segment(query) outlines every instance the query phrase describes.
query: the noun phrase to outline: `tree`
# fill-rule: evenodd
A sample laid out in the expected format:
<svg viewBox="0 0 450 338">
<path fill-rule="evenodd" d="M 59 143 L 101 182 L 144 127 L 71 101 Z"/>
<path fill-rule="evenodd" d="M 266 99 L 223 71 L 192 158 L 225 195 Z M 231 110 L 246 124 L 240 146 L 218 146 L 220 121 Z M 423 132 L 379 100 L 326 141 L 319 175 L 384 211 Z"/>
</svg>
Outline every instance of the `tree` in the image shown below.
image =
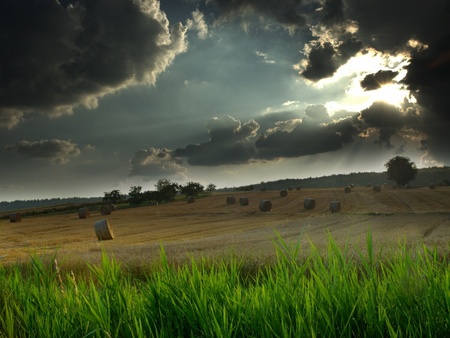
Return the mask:
<svg viewBox="0 0 450 338">
<path fill-rule="evenodd" d="M 104 192 L 104 194 L 103 201 L 106 203 L 111 203 L 115 204 L 120 201 L 124 199 L 124 195 L 121 194 L 119 190 L 113 190 L 110 192 Z"/>
<path fill-rule="evenodd" d="M 145 199 L 145 195 L 142 192 L 142 187 L 140 186 L 133 186 L 131 187 L 130 188 L 129 193 L 128 195 L 130 196 L 128 200 L 130 204 L 135 205 L 139 204 Z"/>
<path fill-rule="evenodd" d="M 209 190 L 209 192 L 211 196 L 212 192 L 216 190 L 216 185 L 212 183 L 211 183 L 209 184 L 208 184 L 207 188 L 206 188 L 208 192 Z"/>
<path fill-rule="evenodd" d="M 388 179 L 395 181 L 399 185 L 405 185 L 409 182 L 415 179 L 417 173 L 417 169 L 415 163 L 411 162 L 409 158 L 401 156 L 396 156 L 384 164 L 387 170 Z"/>
<path fill-rule="evenodd" d="M 155 186 L 160 195 L 161 200 L 170 201 L 174 201 L 175 197 L 178 192 L 180 188 L 180 186 L 176 183 L 172 183 L 170 180 L 166 179 L 160 179 Z"/>
<path fill-rule="evenodd" d="M 197 196 L 204 191 L 204 187 L 199 183 L 193 182 L 189 182 L 184 186 L 182 186 L 180 190 L 181 194 L 183 194 L 187 196 Z"/>
<path fill-rule="evenodd" d="M 142 194 L 144 194 L 146 201 L 147 199 L 150 204 L 152 200 L 153 200 L 159 203 L 160 201 L 161 203 L 162 199 L 161 194 L 157 191 L 146 191 Z"/>
</svg>

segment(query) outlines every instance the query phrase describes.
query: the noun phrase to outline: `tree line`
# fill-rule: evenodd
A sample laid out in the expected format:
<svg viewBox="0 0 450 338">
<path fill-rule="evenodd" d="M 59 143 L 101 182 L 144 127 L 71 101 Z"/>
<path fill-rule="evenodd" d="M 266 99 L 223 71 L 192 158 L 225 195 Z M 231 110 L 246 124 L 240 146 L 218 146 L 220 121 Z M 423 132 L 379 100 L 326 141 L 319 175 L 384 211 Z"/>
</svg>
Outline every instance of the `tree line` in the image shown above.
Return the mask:
<svg viewBox="0 0 450 338">
<path fill-rule="evenodd" d="M 109 192 L 104 192 L 103 202 L 116 204 L 117 203 L 126 201 L 132 205 L 137 205 L 146 202 L 150 203 L 154 201 L 159 203 L 164 201 L 167 202 L 173 202 L 178 194 L 189 196 L 198 197 L 200 194 L 205 192 L 205 190 L 211 194 L 217 187 L 212 183 L 208 184 L 206 188 L 201 184 L 197 182 L 188 182 L 187 184 L 183 185 L 171 181 L 167 179 L 160 179 L 155 185 L 155 190 L 143 191 L 142 186 L 131 186 L 127 196 L 119 191 L 121 190 L 113 190 Z"/>
</svg>

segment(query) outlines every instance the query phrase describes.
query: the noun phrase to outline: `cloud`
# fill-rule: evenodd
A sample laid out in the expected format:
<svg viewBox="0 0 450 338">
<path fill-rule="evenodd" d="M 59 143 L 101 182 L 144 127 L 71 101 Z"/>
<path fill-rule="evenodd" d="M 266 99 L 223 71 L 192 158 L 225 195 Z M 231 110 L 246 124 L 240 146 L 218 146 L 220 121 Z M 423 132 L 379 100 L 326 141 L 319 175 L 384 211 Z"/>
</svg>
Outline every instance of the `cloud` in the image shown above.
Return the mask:
<svg viewBox="0 0 450 338">
<path fill-rule="evenodd" d="M 143 176 L 147 178 L 157 178 L 171 176 L 183 176 L 186 170 L 183 166 L 183 162 L 180 158 L 176 156 L 172 150 L 164 148 L 160 149 L 152 147 L 148 149 L 143 149 L 136 151 L 133 157 L 130 161 L 130 169 L 129 176 Z"/>
<path fill-rule="evenodd" d="M 311 12 L 315 10 L 317 6 L 313 5 L 314 6 L 303 5 L 300 1 L 284 0 L 237 0 L 233 1 L 225 0 L 212 0 L 209 2 L 216 5 L 220 9 L 219 22 L 226 22 L 238 18 L 245 22 L 252 21 L 253 23 L 256 17 L 260 20 L 265 20 L 269 19 L 280 24 L 287 29 L 294 30 L 305 26 L 307 21 L 305 13 Z"/>
<path fill-rule="evenodd" d="M 275 64 L 276 62 L 276 61 L 270 58 L 266 53 L 259 51 L 255 51 L 255 54 L 263 60 L 262 62 L 268 64 Z"/>
<path fill-rule="evenodd" d="M 260 125 L 254 120 L 242 123 L 230 116 L 223 116 L 225 117 L 211 119 L 207 122 L 207 126 L 209 137 L 208 143 L 189 145 L 185 148 L 175 149 L 176 156 L 186 157 L 188 164 L 192 165 L 213 166 L 228 164 L 242 164 L 246 163 L 255 155 L 254 143 L 250 140 L 255 137 Z"/>
<path fill-rule="evenodd" d="M 408 72 L 402 81 L 414 95 L 420 108 L 423 123 L 415 128 L 421 131 L 426 135 L 428 153 L 439 161 L 448 163 L 450 160 L 450 155 L 448 151 L 449 141 L 450 140 L 448 131 L 450 127 L 449 103 L 448 96 L 450 92 L 450 31 L 449 34 L 438 41 L 429 45 L 429 48 L 419 50 L 412 55 L 410 64 L 406 67 Z"/>
<path fill-rule="evenodd" d="M 69 140 L 52 139 L 54 140 L 27 141 L 25 140 L 20 141 L 14 145 L 6 145 L 5 150 L 14 151 L 20 155 L 27 157 L 33 158 L 46 159 L 55 164 L 65 164 L 69 162 L 70 158 L 79 156 L 81 153 L 77 145 Z"/>
<path fill-rule="evenodd" d="M 310 43 L 305 45 L 305 50 L 306 58 L 301 61 L 298 66 L 301 70 L 300 75 L 309 80 L 316 81 L 333 76 L 334 73 L 353 56 L 354 56 L 363 48 L 363 44 L 353 36 L 346 37 L 342 37 L 344 40 L 330 41 L 313 41 Z"/>
<path fill-rule="evenodd" d="M 352 117 L 348 117 L 337 121 L 332 121 L 328 114 L 323 106 L 310 106 L 305 110 L 306 116 L 290 131 L 277 129 L 261 135 L 255 143 L 258 151 L 258 159 L 268 160 L 285 157 L 299 157 L 335 151 L 341 149 L 344 144 L 351 143 L 360 132 L 357 119 Z"/>
<path fill-rule="evenodd" d="M 448 30 L 449 14 L 450 7 L 447 0 L 436 0 L 425 4 L 419 0 L 399 0 L 395 1 L 385 0 L 368 0 L 364 1 L 356 0 L 346 0 L 346 16 L 358 22 L 358 37 L 365 42 L 366 45 L 373 47 L 381 51 L 393 51 L 402 49 L 410 39 L 415 39 L 422 42 L 429 43 L 443 37 Z"/>
<path fill-rule="evenodd" d="M 65 1 L 61 4 L 54 0 L 43 0 L 25 1 L 5 0 L 0 2 L 0 75 L 0 126 L 10 128 L 16 125 L 27 112 L 38 112 L 53 116 L 73 113 L 74 108 L 81 106 L 96 108 L 99 98 L 131 85 L 142 84 L 154 84 L 159 74 L 167 68 L 178 54 L 186 51 L 187 45 L 185 34 L 186 30 L 181 24 L 170 26 L 166 15 L 160 10 L 158 1 L 154 0 L 135 1 L 131 0 L 95 0 Z"/>
<path fill-rule="evenodd" d="M 192 19 L 188 19 L 186 25 L 188 29 L 197 31 L 197 34 L 198 38 L 202 39 L 206 39 L 209 35 L 209 31 L 207 23 L 206 23 L 204 18 L 204 14 L 197 9 L 196 11 L 192 12 Z"/>
<path fill-rule="evenodd" d="M 421 125 L 422 121 L 416 108 L 405 105 L 401 108 L 396 107 L 382 102 L 374 102 L 370 107 L 361 111 L 359 118 L 360 121 L 364 123 L 364 129 L 377 128 L 380 137 L 374 142 L 388 148 L 394 148 L 390 141 L 393 136 L 406 128 L 410 128 L 414 130 Z M 407 133 L 403 133 L 401 138 L 410 138 Z"/>
<path fill-rule="evenodd" d="M 372 74 L 366 75 L 364 79 L 359 83 L 361 83 L 361 87 L 365 90 L 375 90 L 380 88 L 384 85 L 392 82 L 392 81 L 398 74 L 398 72 L 396 72 L 388 70 L 381 70 L 374 74 Z"/>
<path fill-rule="evenodd" d="M 23 112 L 20 111 L 15 109 L 10 109 L 6 108 L 4 109 L 0 108 L 0 127 L 2 128 L 11 129 L 20 122 L 22 121 L 23 117 Z"/>
</svg>

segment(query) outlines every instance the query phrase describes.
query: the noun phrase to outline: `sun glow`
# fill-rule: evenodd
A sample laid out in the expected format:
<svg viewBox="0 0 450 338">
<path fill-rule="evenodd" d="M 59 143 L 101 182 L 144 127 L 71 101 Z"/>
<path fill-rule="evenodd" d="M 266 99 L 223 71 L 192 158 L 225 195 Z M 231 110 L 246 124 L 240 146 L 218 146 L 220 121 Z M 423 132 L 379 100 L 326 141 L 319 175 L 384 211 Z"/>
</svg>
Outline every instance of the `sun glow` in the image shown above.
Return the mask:
<svg viewBox="0 0 450 338">
<path fill-rule="evenodd" d="M 371 102 L 380 101 L 399 107 L 401 106 L 405 99 L 408 99 L 409 95 L 409 91 L 403 88 L 397 84 L 388 84 L 386 85 L 382 85 L 379 89 L 367 92 L 369 94 Z"/>
<path fill-rule="evenodd" d="M 375 102 L 379 101 L 399 107 L 403 105 L 405 100 L 415 104 L 415 99 L 404 85 L 401 84 L 401 80 L 407 75 L 406 67 L 409 62 L 410 56 L 406 54 L 393 55 L 380 52 L 370 48 L 366 53 L 360 53 L 349 59 L 347 63 L 341 66 L 332 77 L 321 80 L 314 84 L 309 84 L 316 88 L 328 90 L 332 88 L 336 94 L 336 99 L 326 103 L 327 111 L 332 114 L 339 111 L 357 112 L 367 108 Z M 398 74 L 388 83 L 380 83 L 378 88 L 370 90 L 364 89 L 361 85 L 361 81 L 368 75 L 376 73 L 380 71 L 392 71 Z"/>
</svg>

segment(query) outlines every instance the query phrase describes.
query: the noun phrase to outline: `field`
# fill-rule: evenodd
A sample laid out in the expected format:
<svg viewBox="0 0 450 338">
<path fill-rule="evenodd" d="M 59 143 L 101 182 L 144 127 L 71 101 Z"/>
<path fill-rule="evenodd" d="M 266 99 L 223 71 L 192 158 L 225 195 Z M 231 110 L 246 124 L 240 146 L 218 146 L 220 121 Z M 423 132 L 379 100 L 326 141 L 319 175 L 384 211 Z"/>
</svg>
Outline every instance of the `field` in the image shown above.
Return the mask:
<svg viewBox="0 0 450 338">
<path fill-rule="evenodd" d="M 93 223 L 106 217 L 94 210 L 90 218 L 80 220 L 77 213 L 28 217 L 17 223 L 2 219 L 0 226 L 1 255 L 0 276 L 0 337 L 287 337 L 447 337 L 450 330 L 450 273 L 449 267 L 450 211 L 450 188 L 433 189 L 386 189 L 377 194 L 368 188 L 357 188 L 347 194 L 340 189 L 290 191 L 285 198 L 275 191 L 233 194 L 237 200 L 244 195 L 251 200 L 248 206 L 226 204 L 227 194 L 214 194 L 191 203 L 181 201 L 171 204 L 130 208 L 124 206 L 107 217 L 116 237 L 112 240 L 98 242 Z M 304 197 L 314 197 L 317 203 L 315 210 L 305 211 L 303 205 Z M 273 203 L 272 212 L 260 212 L 258 205 L 263 198 Z M 333 199 L 342 203 L 342 212 L 331 214 L 328 206 Z M 9 264 L 27 260 L 29 264 Z M 56 256 L 58 261 L 46 260 Z"/>
<path fill-rule="evenodd" d="M 56 254 L 59 262 L 76 261 L 99 262 L 103 248 L 121 262 L 149 262 L 159 259 L 160 245 L 164 245 L 168 259 L 172 261 L 184 261 L 192 257 L 228 257 L 237 256 L 263 262 L 271 259 L 275 253 L 274 241 L 277 232 L 286 242 L 301 242 L 302 252 L 309 251 L 311 241 L 319 250 L 326 249 L 329 233 L 341 248 L 346 244 L 364 250 L 367 233 L 371 229 L 375 249 L 387 253 L 401 242 L 411 249 L 423 245 L 435 246 L 443 253 L 448 252 L 450 239 L 450 187 L 403 189 L 383 188 L 382 192 L 376 194 L 368 187 L 357 187 L 350 193 L 344 193 L 344 189 L 309 189 L 288 191 L 288 197 L 281 197 L 278 191 L 224 193 L 217 193 L 190 203 L 183 201 L 155 206 L 146 205 L 134 208 L 121 208 L 107 216 L 103 216 L 97 211 L 92 211 L 90 218 L 80 220 L 77 213 L 28 217 L 17 223 L 10 223 L 8 219 L 0 219 L 0 261 L 4 264 L 29 260 L 30 255 L 41 256 Z M 115 236 L 114 240 L 98 242 L 93 226 L 95 222 L 104 218 L 108 219 Z M 306 211 L 302 203 L 307 196 L 316 199 L 316 209 Z M 260 212 L 258 205 L 260 200 L 271 200 L 273 209 L 269 212 Z M 342 208 L 340 213 L 331 213 L 328 209 L 331 200 L 340 200 Z M 240 206 L 239 197 L 249 197 L 249 206 Z M 227 206 L 226 199 L 229 195 L 236 197 L 236 204 Z"/>
</svg>

